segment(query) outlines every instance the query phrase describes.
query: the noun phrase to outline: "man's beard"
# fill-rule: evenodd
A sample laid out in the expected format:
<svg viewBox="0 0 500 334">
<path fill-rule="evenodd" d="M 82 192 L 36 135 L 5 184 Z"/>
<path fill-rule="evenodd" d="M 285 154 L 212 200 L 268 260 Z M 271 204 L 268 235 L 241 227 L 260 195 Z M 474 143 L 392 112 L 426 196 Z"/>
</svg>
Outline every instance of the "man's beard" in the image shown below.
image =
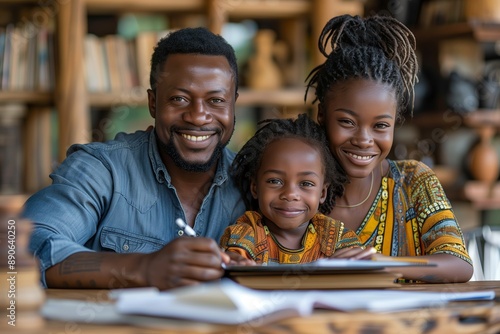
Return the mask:
<svg viewBox="0 0 500 334">
<path fill-rule="evenodd" d="M 209 171 L 218 161 L 222 154 L 223 150 L 227 144 L 227 143 L 218 142 L 209 160 L 203 163 L 189 162 L 182 158 L 174 144 L 172 137 L 170 139 L 166 144 L 161 141 L 156 134 L 157 141 L 159 148 L 165 152 L 172 159 L 176 166 L 187 171 L 192 172 L 200 172 L 200 173 Z"/>
</svg>

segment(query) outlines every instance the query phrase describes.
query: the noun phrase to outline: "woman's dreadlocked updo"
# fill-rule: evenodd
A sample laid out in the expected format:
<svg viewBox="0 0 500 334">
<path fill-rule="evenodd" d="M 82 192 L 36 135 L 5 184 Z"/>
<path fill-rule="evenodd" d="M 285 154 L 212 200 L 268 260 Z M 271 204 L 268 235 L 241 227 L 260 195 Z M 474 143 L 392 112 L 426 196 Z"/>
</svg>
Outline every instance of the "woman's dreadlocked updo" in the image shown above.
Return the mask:
<svg viewBox="0 0 500 334">
<path fill-rule="evenodd" d="M 389 85 L 395 89 L 398 106 L 397 115 L 398 120 L 402 120 L 402 113 L 410 100 L 413 106 L 414 94 L 414 86 L 417 80 L 418 63 L 415 51 L 416 45 L 415 37 L 407 27 L 392 17 L 386 16 L 375 16 L 364 18 L 358 16 L 342 15 L 331 19 L 324 27 L 318 41 L 319 50 L 327 59 L 323 64 L 316 67 L 309 73 L 305 98 L 310 87 L 314 87 L 316 97 L 314 101 L 324 102 L 325 95 L 332 86 L 339 82 L 357 78 L 374 80 Z M 329 44 L 332 49 L 331 54 L 327 53 L 326 49 Z"/>
<path fill-rule="evenodd" d="M 318 207 L 321 213 L 328 214 L 332 210 L 335 203 L 335 198 L 342 196 L 344 188 L 344 184 L 347 180 L 345 173 L 329 151 L 327 138 L 324 132 L 318 124 L 305 114 L 300 114 L 297 119 L 270 119 L 259 122 L 260 125 L 264 124 L 246 144 L 241 149 L 232 163 L 230 171 L 243 196 L 245 203 L 250 210 L 258 211 L 258 201 L 251 196 L 250 185 L 260 167 L 263 153 L 267 145 L 279 139 L 288 138 L 294 138 L 299 139 L 317 149 L 321 153 L 325 177 L 324 183 L 329 185 L 325 201 Z"/>
</svg>

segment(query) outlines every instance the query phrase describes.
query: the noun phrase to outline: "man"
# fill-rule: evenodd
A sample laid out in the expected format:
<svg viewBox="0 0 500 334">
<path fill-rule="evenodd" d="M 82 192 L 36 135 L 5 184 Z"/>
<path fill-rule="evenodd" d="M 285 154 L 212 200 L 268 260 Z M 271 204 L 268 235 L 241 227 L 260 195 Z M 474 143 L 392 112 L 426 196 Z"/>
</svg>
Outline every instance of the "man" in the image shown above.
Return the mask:
<svg viewBox="0 0 500 334">
<path fill-rule="evenodd" d="M 53 184 L 32 196 L 25 205 L 24 216 L 35 222 L 29 248 L 39 259 L 43 282 L 47 287 L 62 288 L 107 288 L 145 286 L 153 286 L 164 289 L 216 279 L 223 275 L 222 263 L 230 262 L 228 255 L 221 253 L 217 243 L 225 228 L 244 212 L 245 208 L 238 191 L 227 172 L 235 155 L 225 147 L 234 132 L 235 102 L 237 98 L 238 72 L 234 50 L 222 37 L 213 34 L 204 28 L 189 28 L 176 31 L 159 41 L 152 56 L 150 81 L 151 87 L 148 91 L 149 112 L 156 122 L 153 130 L 117 135 L 114 141 L 71 146 L 67 158 L 51 176 Z M 180 237 L 184 232 L 174 222 L 181 217 L 201 238 Z"/>
</svg>

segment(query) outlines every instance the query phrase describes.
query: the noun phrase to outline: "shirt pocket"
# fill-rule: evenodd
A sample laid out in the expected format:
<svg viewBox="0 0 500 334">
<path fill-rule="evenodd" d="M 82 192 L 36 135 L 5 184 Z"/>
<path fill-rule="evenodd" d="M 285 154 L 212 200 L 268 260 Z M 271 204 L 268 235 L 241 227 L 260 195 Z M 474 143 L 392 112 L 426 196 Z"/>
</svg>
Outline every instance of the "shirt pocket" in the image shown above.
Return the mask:
<svg viewBox="0 0 500 334">
<path fill-rule="evenodd" d="M 100 240 L 101 245 L 103 248 L 112 250 L 118 253 L 152 253 L 162 248 L 165 244 L 162 240 L 133 233 L 119 229 L 108 227 L 104 227 L 101 233 Z"/>
</svg>

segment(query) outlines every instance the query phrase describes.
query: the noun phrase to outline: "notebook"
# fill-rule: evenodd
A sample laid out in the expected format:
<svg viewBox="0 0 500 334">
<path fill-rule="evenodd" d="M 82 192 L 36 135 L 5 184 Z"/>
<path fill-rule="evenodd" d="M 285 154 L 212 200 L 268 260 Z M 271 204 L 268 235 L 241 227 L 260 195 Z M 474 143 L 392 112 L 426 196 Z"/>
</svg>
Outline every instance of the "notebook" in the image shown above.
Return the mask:
<svg viewBox="0 0 500 334">
<path fill-rule="evenodd" d="M 305 264 L 294 264 L 243 266 L 227 266 L 225 276 L 247 287 L 258 289 L 290 289 L 294 290 L 309 289 L 344 289 L 367 288 L 388 288 L 398 286 L 396 280 L 402 276 L 395 270 L 387 271 L 388 268 L 423 266 L 436 266 L 424 260 L 406 259 L 402 260 L 375 261 L 371 260 L 324 259 Z"/>
<path fill-rule="evenodd" d="M 316 308 L 344 311 L 355 311 L 362 310 L 376 312 L 398 311 L 424 307 L 440 307 L 451 301 L 472 300 L 492 300 L 495 295 L 494 291 L 456 292 L 432 292 L 389 290 L 382 289 L 376 290 L 276 290 L 272 291 L 254 290 L 240 285 L 229 279 L 223 279 L 218 281 L 180 288 L 164 292 L 150 293 L 144 296 L 136 293 L 129 294 L 125 293 L 120 295 L 116 304 L 116 312 L 123 315 L 145 315 L 223 324 L 240 324 L 252 321 L 261 324 L 286 318 L 310 315 Z"/>
</svg>

